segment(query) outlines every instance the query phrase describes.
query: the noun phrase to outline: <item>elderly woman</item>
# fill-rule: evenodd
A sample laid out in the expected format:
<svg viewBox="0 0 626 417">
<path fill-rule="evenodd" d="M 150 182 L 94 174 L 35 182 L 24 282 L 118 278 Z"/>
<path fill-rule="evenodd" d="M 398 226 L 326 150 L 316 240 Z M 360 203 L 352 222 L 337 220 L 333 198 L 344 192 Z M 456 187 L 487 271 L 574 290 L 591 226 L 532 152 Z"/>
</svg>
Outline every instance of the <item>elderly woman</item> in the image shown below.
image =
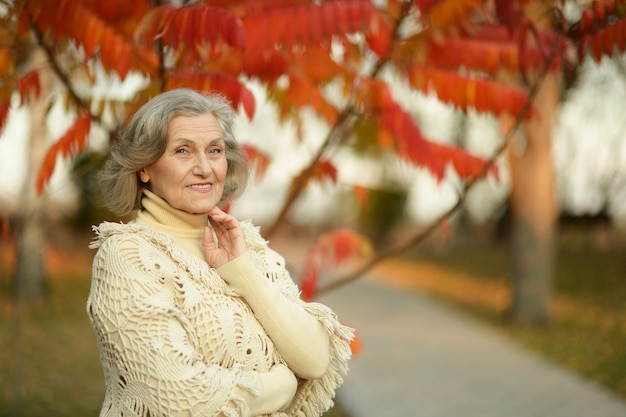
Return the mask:
<svg viewBox="0 0 626 417">
<path fill-rule="evenodd" d="M 328 306 L 303 302 L 286 269 L 284 259 L 270 249 L 257 228 L 222 211 L 219 207 L 243 191 L 248 175 L 247 161 L 233 134 L 234 112 L 221 95 L 204 96 L 186 88 L 160 94 L 136 112 L 122 136 L 112 144 L 111 154 L 100 175 L 105 201 L 112 211 L 121 217 L 136 211 L 136 217 L 126 224 L 105 222 L 94 229 L 98 235 L 91 246 L 98 249 L 93 262 L 93 278 L 86 308 L 98 341 L 106 389 L 100 416 L 308 416 L 319 416 L 331 406 L 334 394 L 347 370 L 352 330 L 340 324 Z"/>
</svg>

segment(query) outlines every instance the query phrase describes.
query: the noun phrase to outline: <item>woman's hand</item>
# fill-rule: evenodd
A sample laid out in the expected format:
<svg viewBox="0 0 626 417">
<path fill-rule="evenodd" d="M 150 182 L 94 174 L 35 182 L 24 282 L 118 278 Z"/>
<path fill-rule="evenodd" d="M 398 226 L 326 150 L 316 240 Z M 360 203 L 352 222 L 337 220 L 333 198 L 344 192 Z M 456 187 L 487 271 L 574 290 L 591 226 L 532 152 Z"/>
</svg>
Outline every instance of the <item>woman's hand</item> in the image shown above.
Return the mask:
<svg viewBox="0 0 626 417">
<path fill-rule="evenodd" d="M 217 239 L 217 244 L 210 227 L 205 227 L 203 242 L 204 253 L 209 266 L 216 269 L 233 260 L 246 252 L 247 247 L 243 233 L 236 218 L 228 214 L 215 206 L 213 209 L 208 212 L 208 218 Z"/>
</svg>

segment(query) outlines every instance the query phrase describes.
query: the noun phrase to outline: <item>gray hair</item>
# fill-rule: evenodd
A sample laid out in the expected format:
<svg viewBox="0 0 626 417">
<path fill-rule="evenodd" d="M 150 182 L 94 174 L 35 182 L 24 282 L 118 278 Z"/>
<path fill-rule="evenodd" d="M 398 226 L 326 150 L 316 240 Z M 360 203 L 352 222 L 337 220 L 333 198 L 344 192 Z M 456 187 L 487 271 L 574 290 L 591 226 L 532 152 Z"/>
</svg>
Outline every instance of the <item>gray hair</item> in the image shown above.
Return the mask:
<svg viewBox="0 0 626 417">
<path fill-rule="evenodd" d="M 125 216 L 140 206 L 143 189 L 147 186 L 139 178 L 139 171 L 157 161 L 165 150 L 167 142 L 167 132 L 170 121 L 177 116 L 193 116 L 210 112 L 217 120 L 222 130 L 225 143 L 228 166 L 224 189 L 220 204 L 240 195 L 247 185 L 249 170 L 246 156 L 236 139 L 234 133 L 235 112 L 223 96 L 215 93 L 206 96 L 190 89 L 176 89 L 158 95 L 147 102 L 133 115 L 124 131 L 112 144 L 109 157 L 102 168 L 99 178 L 105 205 L 114 213 L 120 216 Z"/>
</svg>

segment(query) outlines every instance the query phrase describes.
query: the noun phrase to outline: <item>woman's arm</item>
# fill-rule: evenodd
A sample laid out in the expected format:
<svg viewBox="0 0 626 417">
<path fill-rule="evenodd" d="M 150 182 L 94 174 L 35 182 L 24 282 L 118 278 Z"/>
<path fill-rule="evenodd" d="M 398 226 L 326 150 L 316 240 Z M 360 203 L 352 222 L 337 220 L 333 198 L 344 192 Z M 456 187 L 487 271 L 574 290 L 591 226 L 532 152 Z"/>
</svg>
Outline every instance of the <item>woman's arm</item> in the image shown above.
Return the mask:
<svg viewBox="0 0 626 417">
<path fill-rule="evenodd" d="M 318 378 L 325 373 L 328 367 L 330 345 L 328 333 L 320 321 L 308 313 L 301 302 L 287 298 L 263 275 L 262 268 L 255 265 L 238 221 L 233 217 L 214 207 L 208 214 L 217 242 L 214 237 L 210 228 L 206 227 L 203 245 L 207 261 L 236 292 L 244 298 L 290 368 L 300 377 L 306 379 Z"/>
<path fill-rule="evenodd" d="M 280 354 L 294 372 L 300 377 L 306 379 L 312 379 L 319 378 L 327 370 L 329 359 L 329 335 L 320 321 L 306 311 L 301 302 L 291 300 L 284 296 L 272 282 L 263 275 L 253 260 L 251 252 L 247 251 L 241 256 L 218 269 L 220 276 L 249 304 L 257 318 L 271 338 Z"/>
</svg>

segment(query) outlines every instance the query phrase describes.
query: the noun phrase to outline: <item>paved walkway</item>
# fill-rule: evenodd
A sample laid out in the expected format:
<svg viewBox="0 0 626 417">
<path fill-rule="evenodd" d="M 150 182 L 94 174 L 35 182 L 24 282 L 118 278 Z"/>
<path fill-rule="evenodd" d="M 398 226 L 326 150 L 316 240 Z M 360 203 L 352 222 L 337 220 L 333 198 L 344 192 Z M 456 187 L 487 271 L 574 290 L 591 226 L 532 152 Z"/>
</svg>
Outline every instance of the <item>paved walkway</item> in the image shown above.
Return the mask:
<svg viewBox="0 0 626 417">
<path fill-rule="evenodd" d="M 351 362 L 350 371 L 338 394 L 338 400 L 351 417 L 626 417 L 626 401 L 606 389 L 544 359 L 522 347 L 498 329 L 483 323 L 405 283 L 410 281 L 384 276 L 390 273 L 408 273 L 405 269 L 399 271 L 384 264 L 371 271 L 369 275 L 316 299 L 330 306 L 345 324 L 357 329 L 362 340 L 362 352 Z M 302 264 L 309 244 L 303 238 L 281 236 L 269 243 L 284 256 L 291 267 Z"/>
<path fill-rule="evenodd" d="M 544 360 L 517 345 L 496 329 L 480 323 L 424 294 L 396 289 L 384 284 L 383 277 L 370 276 L 323 296 L 319 300 L 332 307 L 343 322 L 357 329 L 362 337 L 363 345 L 360 355 L 352 361 L 350 373 L 338 394 L 338 400 L 351 417 L 626 417 L 626 402 L 602 388 Z"/>
</svg>

